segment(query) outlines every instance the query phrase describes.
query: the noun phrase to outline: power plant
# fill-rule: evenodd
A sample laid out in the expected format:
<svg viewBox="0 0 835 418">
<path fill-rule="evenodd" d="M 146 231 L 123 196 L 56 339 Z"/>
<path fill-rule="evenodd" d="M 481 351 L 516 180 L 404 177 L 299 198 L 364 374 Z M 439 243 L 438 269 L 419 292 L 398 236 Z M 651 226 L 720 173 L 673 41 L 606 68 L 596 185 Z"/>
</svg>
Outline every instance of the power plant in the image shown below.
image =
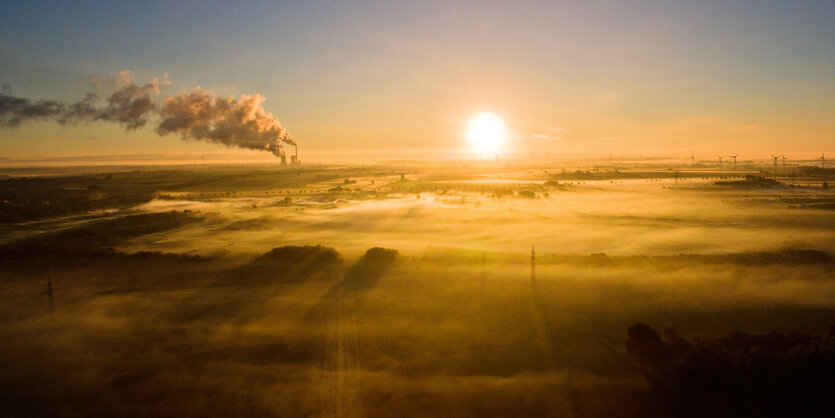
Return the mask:
<svg viewBox="0 0 835 418">
<path fill-rule="evenodd" d="M 298 165 L 301 163 L 298 157 L 298 146 L 296 142 L 290 138 L 285 136 L 272 142 L 265 147 L 265 150 L 270 151 L 274 155 L 280 159 L 280 166 L 287 166 L 287 161 L 285 149 L 282 143 L 283 142 L 294 146 L 294 155 L 290 155 L 290 165 Z"/>
</svg>

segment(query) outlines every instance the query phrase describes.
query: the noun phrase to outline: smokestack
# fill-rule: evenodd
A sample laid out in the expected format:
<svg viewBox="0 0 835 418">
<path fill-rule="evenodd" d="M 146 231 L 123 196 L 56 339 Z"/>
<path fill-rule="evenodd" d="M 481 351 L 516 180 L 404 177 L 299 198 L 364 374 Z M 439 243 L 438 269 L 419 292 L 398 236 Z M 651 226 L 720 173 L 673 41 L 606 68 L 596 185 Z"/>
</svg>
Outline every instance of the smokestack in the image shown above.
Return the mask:
<svg viewBox="0 0 835 418">
<path fill-rule="evenodd" d="M 291 158 L 291 164 L 294 165 L 299 165 L 300 163 L 300 161 L 298 157 L 298 145 L 296 144 L 294 144 L 294 154 Z"/>
<path fill-rule="evenodd" d="M 277 157 L 280 158 L 280 162 L 281 166 L 287 166 L 286 159 L 286 154 L 283 146 L 279 140 L 275 140 L 265 147 L 265 149 L 270 152 Z"/>
</svg>

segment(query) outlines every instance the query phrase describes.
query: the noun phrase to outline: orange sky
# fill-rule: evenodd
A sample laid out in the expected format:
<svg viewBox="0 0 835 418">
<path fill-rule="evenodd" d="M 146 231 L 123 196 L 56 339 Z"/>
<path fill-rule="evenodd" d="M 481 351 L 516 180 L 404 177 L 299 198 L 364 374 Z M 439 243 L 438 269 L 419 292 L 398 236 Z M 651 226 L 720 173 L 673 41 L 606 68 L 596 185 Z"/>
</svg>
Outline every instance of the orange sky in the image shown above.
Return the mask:
<svg viewBox="0 0 835 418">
<path fill-rule="evenodd" d="M 199 86 L 222 95 L 261 94 L 268 98 L 264 105 L 298 139 L 305 160 L 333 159 L 343 155 L 373 158 L 459 157 L 471 152 L 463 135 L 469 116 L 487 110 L 503 117 L 510 135 L 505 157 L 547 152 L 569 156 L 700 154 L 706 156 L 738 153 L 754 159 L 781 152 L 793 158 L 813 158 L 824 152 L 835 153 L 835 5 L 830 2 L 809 2 L 798 5 L 776 2 L 675 4 L 636 2 L 572 2 L 556 4 L 545 2 L 422 2 L 421 6 L 370 2 L 311 2 L 307 4 L 246 7 L 201 2 L 181 5 L 56 5 L 52 8 L 8 4 L 0 18 L 0 34 L 6 41 L 0 49 L 0 83 L 7 83 L 17 97 L 79 100 L 89 89 L 88 76 L 108 77 L 127 69 L 142 83 L 167 72 L 173 84 L 165 93 L 173 94 Z M 76 156 L 130 154 L 231 154 L 264 158 L 258 151 L 227 149 L 223 145 L 158 136 L 149 127 L 130 133 L 114 124 L 98 123 L 64 126 L 51 122 L 32 122 L 16 128 L 0 128 L 0 157 L 22 159 L 37 156 Z"/>
</svg>

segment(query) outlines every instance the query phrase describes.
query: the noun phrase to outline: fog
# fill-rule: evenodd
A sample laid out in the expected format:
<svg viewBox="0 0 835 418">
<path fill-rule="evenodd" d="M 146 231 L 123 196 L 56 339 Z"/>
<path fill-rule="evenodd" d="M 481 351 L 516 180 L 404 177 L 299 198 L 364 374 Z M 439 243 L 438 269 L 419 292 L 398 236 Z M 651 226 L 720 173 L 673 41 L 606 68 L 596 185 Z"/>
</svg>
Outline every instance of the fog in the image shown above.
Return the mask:
<svg viewBox="0 0 835 418">
<path fill-rule="evenodd" d="M 493 198 L 486 195 L 453 191 L 447 194 L 421 193 L 358 201 L 320 202 L 299 196 L 288 206 L 279 206 L 284 197 L 249 197 L 213 199 L 208 201 L 155 200 L 137 208 L 144 211 L 197 210 L 209 215 L 206 223 L 156 237 L 145 237 L 127 243 L 123 248 L 131 250 L 158 250 L 206 254 L 221 250 L 258 253 L 278 242 L 298 245 L 324 243 L 356 255 L 373 245 L 396 248 L 409 255 L 420 255 L 425 247 L 440 242 L 455 247 L 505 252 L 522 252 L 533 243 L 544 253 L 570 254 L 651 255 L 690 253 L 713 253 L 775 250 L 788 246 L 804 248 L 835 248 L 835 217 L 790 209 L 774 201 L 774 197 L 755 193 L 666 189 L 655 183 L 584 186 L 574 190 L 550 192 L 548 197 L 525 199 L 511 197 Z"/>
<path fill-rule="evenodd" d="M 703 415 L 719 416 L 739 412 L 738 405 L 706 401 L 713 381 L 729 374 L 747 381 L 760 379 L 751 370 L 773 377 L 803 365 L 808 359 L 785 353 L 820 352 L 819 364 L 829 364 L 831 351 L 807 348 L 828 344 L 835 314 L 835 218 L 830 210 L 807 206 L 833 200 L 832 190 L 820 187 L 730 188 L 714 185 L 713 173 L 701 172 L 679 181 L 633 170 L 629 178 L 595 181 L 560 179 L 539 168 L 465 168 L 384 165 L 369 167 L 313 167 L 306 169 L 205 168 L 2 180 L 8 196 L 5 221 L 0 276 L 1 400 L 8 415 L 389 416 L 692 416 L 694 401 Z M 768 369 L 745 368 L 724 360 L 738 354 L 723 351 L 737 329 L 751 334 L 745 356 L 773 356 Z M 738 396 L 748 405 L 767 407 L 768 392 L 789 390 L 781 385 L 757 387 Z M 50 207 L 39 212 L 16 210 L 17 202 L 36 202 L 49 195 Z M 787 383 L 809 388 L 818 379 L 808 372 Z M 531 283 L 530 245 L 536 249 L 536 283 Z M 822 397 L 813 392 L 791 394 L 805 403 Z M 696 373 L 703 386 L 680 379 Z M 726 361 L 713 368 L 692 361 Z M 756 334 L 771 335 L 768 346 Z"/>
</svg>

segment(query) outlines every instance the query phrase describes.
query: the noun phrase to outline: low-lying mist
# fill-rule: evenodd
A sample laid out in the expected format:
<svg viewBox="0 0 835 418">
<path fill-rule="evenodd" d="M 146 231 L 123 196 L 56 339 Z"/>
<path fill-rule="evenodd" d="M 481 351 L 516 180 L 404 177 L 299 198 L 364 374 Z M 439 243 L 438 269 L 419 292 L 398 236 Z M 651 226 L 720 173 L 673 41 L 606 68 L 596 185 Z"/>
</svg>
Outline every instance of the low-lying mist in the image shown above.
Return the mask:
<svg viewBox="0 0 835 418">
<path fill-rule="evenodd" d="M 541 252 L 561 254 L 585 254 L 602 252 L 613 255 L 649 255 L 691 253 L 713 253 L 776 250 L 785 247 L 828 249 L 835 247 L 835 218 L 825 211 L 814 213 L 792 209 L 769 200 L 743 194 L 666 189 L 638 185 L 616 188 L 601 186 L 584 190 L 551 192 L 536 199 L 524 199 L 512 196 L 499 198 L 473 193 L 422 193 L 383 198 L 322 203 L 305 197 L 294 197 L 291 204 L 284 203 L 285 197 L 233 197 L 207 201 L 173 200 L 156 200 L 140 206 L 141 211 L 197 209 L 208 216 L 206 222 L 159 236 L 144 237 L 124 244 L 124 248 L 134 250 L 153 248 L 176 252 L 210 253 L 221 250 L 258 253 L 278 242 L 295 245 L 325 243 L 355 255 L 373 244 L 396 248 L 408 254 L 418 254 L 427 246 L 442 242 L 452 246 L 493 251 L 522 252 L 533 243 Z"/>
<path fill-rule="evenodd" d="M 710 384 L 680 384 L 668 392 L 656 384 L 700 375 L 703 383 L 728 376 L 751 380 L 751 370 L 779 377 L 808 359 L 831 361 L 833 351 L 819 351 L 820 357 L 790 354 L 827 344 L 835 312 L 835 221 L 830 210 L 796 207 L 807 199 L 829 198 L 829 191 L 805 189 L 720 189 L 706 182 L 677 185 L 671 181 L 545 185 L 529 172 L 490 183 L 488 174 L 410 172 L 402 177 L 389 167 L 237 172 L 129 173 L 115 180 L 104 175 L 71 181 L 104 184 L 85 188 L 45 181 L 39 197 L 58 186 L 53 203 L 74 202 L 34 217 L 17 208 L 8 211 L 24 221 L 3 224 L 12 234 L 0 243 L 0 402 L 8 416 L 104 415 L 289 416 L 669 416 L 711 397 Z M 117 185 L 146 185 L 138 202 L 115 205 L 77 203 L 121 193 Z M 746 369 L 738 359 L 776 359 L 772 366 Z M 719 402 L 717 408 L 699 409 L 717 417 L 739 408 Z M 773 335 L 779 346 L 764 348 L 759 335 Z M 535 281 L 531 282 L 531 244 L 536 250 Z M 727 349 L 727 341 L 744 341 L 741 349 Z"/>
<path fill-rule="evenodd" d="M 826 332 L 834 315 L 831 259 L 773 257 L 770 264 L 753 266 L 725 258 L 706 264 L 688 257 L 627 258 L 585 256 L 572 259 L 539 257 L 535 290 L 530 287 L 527 262 L 515 255 L 433 248 L 420 257 L 400 257 L 393 251 L 373 249 L 360 259 L 345 259 L 323 246 L 275 249 L 253 260 L 139 258 L 126 255 L 113 262 L 102 259 L 53 270 L 50 278 L 56 286 L 54 311 L 48 312 L 46 295 L 27 293 L 20 288 L 42 288 L 43 273 L 29 269 L 5 273 L 7 299 L 17 289 L 15 302 L 0 305 L 4 322 L 0 334 L 6 342 L 0 353 L 0 363 L 7 372 L 3 381 L 7 410 L 62 414 L 67 407 L 79 413 L 228 415 L 235 414 L 307 416 L 333 413 L 333 399 L 344 401 L 353 414 L 421 416 L 431 415 L 500 416 L 519 410 L 539 415 L 638 416 L 661 415 L 661 404 L 654 401 L 624 348 L 628 326 L 643 321 L 677 329 L 685 336 L 721 335 L 738 328 L 756 332 L 799 330 L 819 335 Z M 295 280 L 287 281 L 281 273 L 295 268 Z M 312 260 L 295 267 L 291 260 Z M 43 379 L 58 372 L 60 379 Z"/>
</svg>

